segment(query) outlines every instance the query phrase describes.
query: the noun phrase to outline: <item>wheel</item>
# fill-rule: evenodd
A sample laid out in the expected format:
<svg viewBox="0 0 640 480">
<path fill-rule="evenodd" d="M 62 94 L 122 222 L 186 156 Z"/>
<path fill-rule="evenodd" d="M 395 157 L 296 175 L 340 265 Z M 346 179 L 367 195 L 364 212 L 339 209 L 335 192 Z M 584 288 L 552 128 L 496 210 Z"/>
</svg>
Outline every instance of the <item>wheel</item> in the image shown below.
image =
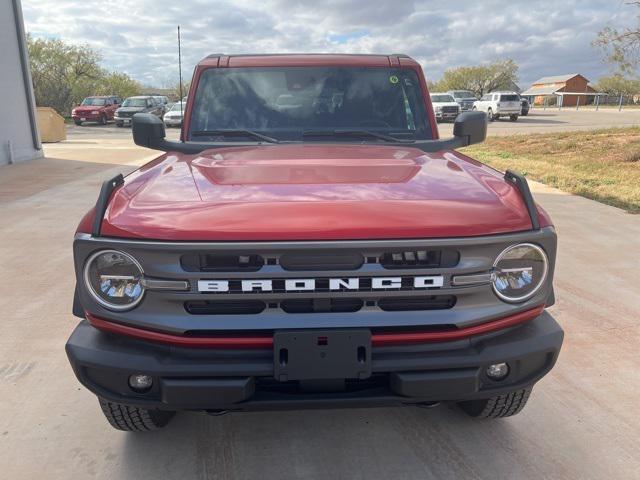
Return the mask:
<svg viewBox="0 0 640 480">
<path fill-rule="evenodd" d="M 124 127 L 123 126 L 123 124 L 121 123 L 117 123 L 116 121 L 116 126 L 120 128 Z"/>
<path fill-rule="evenodd" d="M 107 125 L 107 119 L 106 115 L 102 114 L 100 118 L 100 124 L 103 125 Z"/>
<path fill-rule="evenodd" d="M 523 116 L 527 116 L 529 112 L 528 111 L 527 109 L 526 111 L 522 111 L 521 114 Z"/>
<path fill-rule="evenodd" d="M 148 410 L 136 407 L 115 403 L 99 398 L 99 402 L 102 410 L 106 418 L 113 427 L 118 430 L 136 432 L 142 432 L 154 430 L 161 428 L 168 424 L 175 412 L 170 411 Z"/>
<path fill-rule="evenodd" d="M 82 125 L 82 121 L 78 120 L 74 120 L 75 125 L 80 126 Z"/>
<path fill-rule="evenodd" d="M 510 121 L 514 122 L 518 120 L 518 115 L 516 114 L 512 115 L 510 115 Z"/>
<path fill-rule="evenodd" d="M 490 107 L 487 111 L 488 120 L 491 122 L 495 120 L 495 118 L 494 116 L 491 108 Z"/>
<path fill-rule="evenodd" d="M 532 387 L 518 390 L 486 399 L 460 402 L 458 404 L 463 411 L 472 417 L 480 419 L 509 417 L 518 413 L 524 408 L 531 393 Z"/>
</svg>

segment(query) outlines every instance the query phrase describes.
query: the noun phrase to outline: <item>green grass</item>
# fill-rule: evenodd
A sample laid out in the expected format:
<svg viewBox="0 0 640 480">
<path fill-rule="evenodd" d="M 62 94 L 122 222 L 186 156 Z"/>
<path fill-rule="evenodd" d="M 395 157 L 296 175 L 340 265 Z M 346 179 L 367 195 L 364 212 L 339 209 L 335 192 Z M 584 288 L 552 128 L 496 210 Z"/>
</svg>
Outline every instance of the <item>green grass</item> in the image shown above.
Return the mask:
<svg viewBox="0 0 640 480">
<path fill-rule="evenodd" d="M 518 135 L 503 137 L 490 137 L 482 144 L 464 148 L 462 152 L 499 170 L 513 169 L 524 173 L 527 177 L 562 190 L 624 209 L 632 213 L 640 213 L 640 127 L 618 129 L 610 129 L 582 132 L 567 132 L 548 134 Z"/>
</svg>

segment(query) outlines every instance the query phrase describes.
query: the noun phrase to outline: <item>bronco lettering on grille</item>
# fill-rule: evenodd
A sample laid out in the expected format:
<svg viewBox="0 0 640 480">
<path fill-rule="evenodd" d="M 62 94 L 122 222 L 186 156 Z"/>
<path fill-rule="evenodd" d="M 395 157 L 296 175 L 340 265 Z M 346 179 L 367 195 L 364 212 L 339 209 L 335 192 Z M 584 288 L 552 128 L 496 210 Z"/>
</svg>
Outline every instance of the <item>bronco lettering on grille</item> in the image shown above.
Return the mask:
<svg viewBox="0 0 640 480">
<path fill-rule="evenodd" d="M 443 286 L 443 276 L 439 275 L 431 276 L 409 277 L 368 277 L 370 285 L 369 290 L 400 289 L 407 283 L 407 279 L 411 281 L 411 287 L 418 289 L 438 288 Z M 239 281 L 241 292 L 270 292 L 274 290 L 274 279 L 253 279 Z M 356 277 L 349 278 L 328 278 L 328 291 L 338 291 L 342 290 L 355 291 L 361 290 L 361 279 Z M 230 280 L 198 280 L 198 292 L 217 293 L 223 293 L 230 292 Z M 299 291 L 316 291 L 316 279 L 303 279 L 284 279 L 284 291 L 290 292 Z"/>
</svg>

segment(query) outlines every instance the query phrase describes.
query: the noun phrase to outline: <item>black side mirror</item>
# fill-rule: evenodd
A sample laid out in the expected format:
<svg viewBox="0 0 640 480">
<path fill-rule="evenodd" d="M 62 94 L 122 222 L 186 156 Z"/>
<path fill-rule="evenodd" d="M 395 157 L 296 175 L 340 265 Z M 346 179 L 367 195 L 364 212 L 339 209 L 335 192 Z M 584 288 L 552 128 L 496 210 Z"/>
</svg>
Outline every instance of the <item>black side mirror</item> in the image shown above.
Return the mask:
<svg viewBox="0 0 640 480">
<path fill-rule="evenodd" d="M 165 127 L 163 121 L 155 115 L 147 113 L 137 113 L 133 115 L 132 122 L 132 131 L 134 143 L 140 146 L 161 150 L 165 142 Z"/>
<path fill-rule="evenodd" d="M 484 112 L 474 111 L 469 112 L 464 112 L 457 116 L 454 124 L 453 131 L 454 137 L 459 138 L 462 140 L 464 146 L 481 143 L 486 139 L 488 120 L 487 116 Z"/>
</svg>

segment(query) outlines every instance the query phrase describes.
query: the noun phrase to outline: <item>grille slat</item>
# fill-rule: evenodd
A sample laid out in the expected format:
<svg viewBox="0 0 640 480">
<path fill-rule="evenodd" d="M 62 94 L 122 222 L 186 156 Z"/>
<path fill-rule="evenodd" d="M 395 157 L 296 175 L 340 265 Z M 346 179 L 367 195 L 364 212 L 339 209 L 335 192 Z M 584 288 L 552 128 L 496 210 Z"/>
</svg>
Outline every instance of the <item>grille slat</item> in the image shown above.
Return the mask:
<svg viewBox="0 0 640 480">
<path fill-rule="evenodd" d="M 360 298 L 310 298 L 288 299 L 277 302 L 266 302 L 259 300 L 234 300 L 190 301 L 185 303 L 185 310 L 189 313 L 195 315 L 243 315 L 260 314 L 267 310 L 292 314 L 319 313 L 342 313 L 357 312 L 366 306 L 388 312 L 397 311 L 409 311 L 442 310 L 451 308 L 455 305 L 456 297 L 451 295 L 431 295 L 429 296 L 370 299 L 364 300 Z"/>
</svg>

